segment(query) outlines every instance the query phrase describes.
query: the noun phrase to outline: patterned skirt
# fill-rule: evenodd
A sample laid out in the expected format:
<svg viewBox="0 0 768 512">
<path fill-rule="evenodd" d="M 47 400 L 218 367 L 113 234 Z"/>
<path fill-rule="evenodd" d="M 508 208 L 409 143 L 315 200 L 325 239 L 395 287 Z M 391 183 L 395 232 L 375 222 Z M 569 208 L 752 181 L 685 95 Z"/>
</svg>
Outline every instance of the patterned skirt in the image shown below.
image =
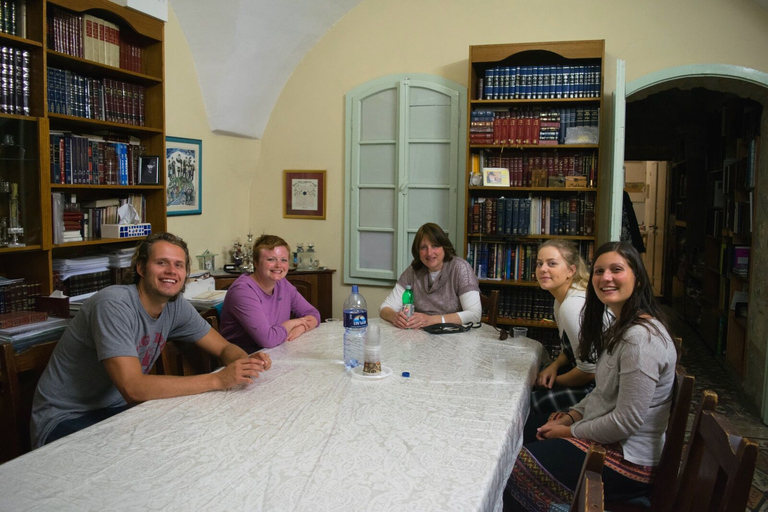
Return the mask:
<svg viewBox="0 0 768 512">
<path fill-rule="evenodd" d="M 506 487 L 504 498 L 504 511 L 524 510 L 548 512 L 553 504 L 571 503 L 583 462 L 591 442 L 573 438 L 538 441 L 527 445 L 521 449 Z M 604 490 L 606 501 L 622 501 L 649 494 L 654 475 L 655 467 L 638 465 L 624 460 L 621 444 L 603 445 L 606 450 L 606 458 L 603 473 Z"/>
</svg>

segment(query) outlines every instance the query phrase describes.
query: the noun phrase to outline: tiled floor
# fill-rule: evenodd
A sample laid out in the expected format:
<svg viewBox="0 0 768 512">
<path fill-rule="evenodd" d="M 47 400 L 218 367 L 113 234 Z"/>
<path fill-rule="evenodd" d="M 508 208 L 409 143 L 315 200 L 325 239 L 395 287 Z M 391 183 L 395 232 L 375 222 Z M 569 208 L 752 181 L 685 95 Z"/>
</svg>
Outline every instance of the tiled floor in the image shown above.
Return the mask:
<svg viewBox="0 0 768 512">
<path fill-rule="evenodd" d="M 740 394 L 738 385 L 715 357 L 706 345 L 686 323 L 679 320 L 672 312 L 668 311 L 675 334 L 683 338 L 684 349 L 681 363 L 689 373 L 695 376 L 694 409 L 698 405 L 702 390 L 711 389 L 718 394 L 718 412 L 724 413 L 739 433 L 759 443 L 760 447 L 752 488 L 748 502 L 747 510 L 768 512 L 768 426 L 764 425 L 756 415 L 750 413 L 739 401 Z"/>
</svg>

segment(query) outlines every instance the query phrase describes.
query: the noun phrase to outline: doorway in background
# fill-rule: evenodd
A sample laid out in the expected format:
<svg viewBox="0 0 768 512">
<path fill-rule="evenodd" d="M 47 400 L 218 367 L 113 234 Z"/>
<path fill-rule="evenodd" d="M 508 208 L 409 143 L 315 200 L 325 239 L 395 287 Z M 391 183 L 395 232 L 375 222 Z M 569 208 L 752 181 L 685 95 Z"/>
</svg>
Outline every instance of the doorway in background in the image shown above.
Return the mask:
<svg viewBox="0 0 768 512">
<path fill-rule="evenodd" d="M 629 194 L 641 232 L 645 251 L 642 255 L 645 266 L 651 281 L 655 296 L 660 297 L 664 295 L 664 248 L 667 218 L 666 205 L 667 172 L 668 164 L 663 161 L 626 161 L 624 165 L 625 172 L 624 181 L 624 190 Z"/>
</svg>

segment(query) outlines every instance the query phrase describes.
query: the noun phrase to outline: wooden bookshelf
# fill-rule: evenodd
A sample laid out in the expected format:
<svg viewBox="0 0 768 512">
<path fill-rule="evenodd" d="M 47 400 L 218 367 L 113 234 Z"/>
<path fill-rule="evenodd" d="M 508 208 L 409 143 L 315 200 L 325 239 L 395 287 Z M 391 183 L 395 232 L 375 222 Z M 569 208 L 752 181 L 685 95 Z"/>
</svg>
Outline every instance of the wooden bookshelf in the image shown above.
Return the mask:
<svg viewBox="0 0 768 512">
<path fill-rule="evenodd" d="M 567 238 L 575 241 L 586 257 L 594 253 L 598 220 L 598 172 L 602 155 L 601 142 L 570 137 L 566 140 L 567 131 L 590 123 L 599 126 L 603 110 L 604 40 L 508 44 L 473 46 L 469 47 L 469 79 L 467 162 L 465 201 L 467 212 L 464 245 L 467 259 L 474 267 L 484 292 L 499 288 L 502 297 L 498 322 L 503 325 L 553 329 L 551 295 L 538 289 L 534 274 L 536 247 L 548 238 Z M 499 226 L 498 204 L 504 204 L 506 219 L 508 199 L 519 208 L 522 200 L 530 200 L 530 208 L 536 211 L 535 201 L 545 210 L 563 202 L 569 207 L 566 215 L 560 216 L 562 232 L 553 230 L 554 221 L 530 224 L 530 217 L 517 226 L 529 226 L 521 232 Z M 501 187 L 473 184 L 471 175 L 485 167 L 510 168 L 510 185 Z M 533 308 L 532 312 L 514 312 L 518 299 L 535 292 L 547 294 L 538 300 L 549 305 L 546 310 L 523 301 L 523 308 Z M 549 179 L 570 174 L 584 176 L 586 183 L 569 188 L 554 185 Z M 547 170 L 546 183 L 533 179 L 532 168 Z M 518 130 L 503 127 L 504 122 L 518 125 Z M 592 220 L 585 221 L 584 212 L 591 209 Z M 531 132 L 525 133 L 525 128 L 531 118 Z M 499 257 L 489 258 L 490 251 Z M 572 216 L 574 203 L 578 210 Z M 579 76 L 570 70 L 580 70 Z M 488 130 L 492 118 L 493 130 Z"/>
<path fill-rule="evenodd" d="M 166 231 L 165 178 L 164 22 L 106 0 L 25 0 L 25 27 L 19 27 L 16 34 L 0 33 L 0 46 L 28 52 L 28 115 L 0 113 L 0 143 L 10 140 L 23 151 L 23 158 L 5 158 L 0 153 L 0 180 L 18 183 L 21 197 L 20 210 L 24 247 L 0 247 L 0 275 L 10 278 L 25 278 L 39 281 L 42 294 L 50 294 L 53 288 L 52 262 L 55 258 L 80 256 L 135 245 L 138 239 L 90 239 L 79 242 L 54 244 L 50 193 L 76 194 L 79 201 L 126 197 L 130 194 L 143 194 L 146 201 L 146 220 L 155 232 Z M 137 140 L 144 154 L 161 156 L 160 183 L 156 185 L 103 185 L 52 183 L 52 162 L 51 131 L 105 137 L 109 140 Z M 131 112 L 122 111 L 124 121 L 106 120 L 96 116 L 69 115 L 50 111 L 55 98 L 49 97 L 49 67 L 97 80 L 112 80 L 143 88 L 143 125 L 138 125 L 139 112 L 138 87 Z M 91 15 L 119 28 L 119 42 L 133 45 L 133 50 L 121 49 L 116 34 L 113 41 L 115 60 L 105 61 L 101 55 L 85 57 L 73 44 L 72 51 L 62 51 L 54 42 L 54 11 L 63 11 L 74 20 L 70 28 L 80 25 L 80 32 L 73 30 L 72 40 L 76 41 L 84 29 L 79 16 Z M 122 105 L 114 108 L 129 108 L 126 99 Z M 0 209 L 0 218 L 5 214 L 2 205 Z M 0 201 L 6 200 L 0 191 Z"/>
</svg>

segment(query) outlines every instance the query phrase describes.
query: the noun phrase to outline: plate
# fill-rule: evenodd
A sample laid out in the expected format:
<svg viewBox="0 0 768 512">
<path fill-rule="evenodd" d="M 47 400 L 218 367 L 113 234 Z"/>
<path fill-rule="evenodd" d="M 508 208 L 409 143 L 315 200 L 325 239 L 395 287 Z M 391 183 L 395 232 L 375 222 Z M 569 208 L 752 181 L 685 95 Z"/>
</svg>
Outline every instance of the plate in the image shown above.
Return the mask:
<svg viewBox="0 0 768 512">
<path fill-rule="evenodd" d="M 359 379 L 368 380 L 378 380 L 386 378 L 392 374 L 392 369 L 386 366 L 382 366 L 382 371 L 378 374 L 367 374 L 363 373 L 363 366 L 357 366 L 351 370 L 352 376 Z"/>
</svg>

